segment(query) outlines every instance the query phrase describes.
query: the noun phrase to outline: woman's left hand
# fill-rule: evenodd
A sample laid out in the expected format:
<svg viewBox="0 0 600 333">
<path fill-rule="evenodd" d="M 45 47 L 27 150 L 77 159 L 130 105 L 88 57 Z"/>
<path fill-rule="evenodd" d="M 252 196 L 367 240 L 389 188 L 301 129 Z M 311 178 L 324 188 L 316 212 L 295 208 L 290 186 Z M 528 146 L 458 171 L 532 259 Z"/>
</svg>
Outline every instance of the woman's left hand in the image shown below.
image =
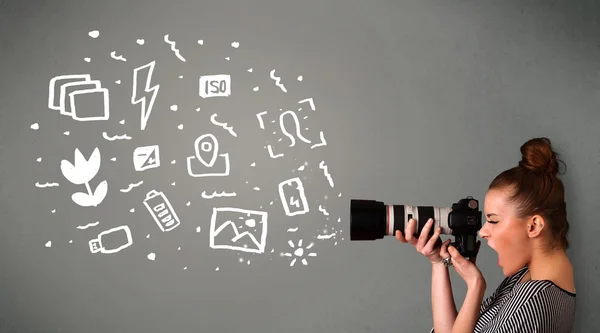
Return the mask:
<svg viewBox="0 0 600 333">
<path fill-rule="evenodd" d="M 444 244 L 440 250 L 440 255 L 444 258 L 451 256 L 452 265 L 457 273 L 461 276 L 466 283 L 468 287 L 474 287 L 479 284 L 485 285 L 485 280 L 482 273 L 476 265 L 476 255 L 468 259 L 464 258 L 455 247 Z M 477 246 L 476 253 L 478 253 L 481 243 L 480 241 L 477 241 Z"/>
</svg>

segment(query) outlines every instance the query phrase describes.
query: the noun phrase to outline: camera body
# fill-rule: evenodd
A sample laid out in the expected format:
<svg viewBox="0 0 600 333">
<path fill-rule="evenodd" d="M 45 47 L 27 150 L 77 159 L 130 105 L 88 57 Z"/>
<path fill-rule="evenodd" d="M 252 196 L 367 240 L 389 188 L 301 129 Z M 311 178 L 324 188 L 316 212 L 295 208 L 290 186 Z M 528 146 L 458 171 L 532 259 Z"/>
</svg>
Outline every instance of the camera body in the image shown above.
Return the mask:
<svg viewBox="0 0 600 333">
<path fill-rule="evenodd" d="M 435 221 L 429 233 L 430 238 L 437 226 L 441 227 L 441 234 L 452 235 L 456 238 L 451 244 L 466 258 L 477 255 L 476 241 L 478 232 L 482 226 L 482 213 L 479 208 L 479 201 L 468 195 L 449 207 L 423 206 L 397 205 L 387 205 L 382 202 L 373 200 L 351 199 L 350 234 L 350 241 L 381 239 L 385 236 L 394 236 L 397 229 L 404 235 L 406 223 L 411 219 L 415 219 L 417 228 L 414 236 L 419 236 L 425 224 L 430 217 Z"/>
<path fill-rule="evenodd" d="M 476 246 L 477 234 L 482 226 L 482 213 L 479 209 L 479 202 L 471 197 L 460 199 L 460 200 L 452 205 L 452 210 L 449 214 L 448 219 L 448 223 L 449 227 L 452 231 L 452 235 L 455 237 L 455 241 L 451 243 L 459 252 L 464 257 L 471 257 L 477 255 L 477 244 Z"/>
</svg>

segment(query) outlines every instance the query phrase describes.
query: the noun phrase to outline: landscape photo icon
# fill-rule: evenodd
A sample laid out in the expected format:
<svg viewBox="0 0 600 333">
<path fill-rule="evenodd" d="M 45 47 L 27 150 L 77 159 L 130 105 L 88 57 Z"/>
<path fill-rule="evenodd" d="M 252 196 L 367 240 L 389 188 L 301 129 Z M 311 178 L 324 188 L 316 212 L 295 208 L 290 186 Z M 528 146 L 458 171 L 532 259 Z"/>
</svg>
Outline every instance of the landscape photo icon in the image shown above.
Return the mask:
<svg viewBox="0 0 600 333">
<path fill-rule="evenodd" d="M 266 241 L 268 224 L 268 212 L 246 209 L 227 207 L 214 207 L 210 222 L 209 247 L 215 249 L 226 249 L 252 253 L 264 253 L 266 245 Z M 237 229 L 245 226 L 239 226 L 234 222 L 230 220 L 220 221 L 218 216 L 222 213 L 229 213 L 234 213 L 240 217 L 245 216 L 244 220 L 244 224 L 250 224 L 251 227 L 255 227 L 259 230 L 254 234 L 247 230 L 240 233 Z M 215 239 L 221 232 L 228 229 L 233 231 L 236 236 L 226 241 L 218 242 Z M 251 243 L 245 247 L 245 243 Z"/>
</svg>

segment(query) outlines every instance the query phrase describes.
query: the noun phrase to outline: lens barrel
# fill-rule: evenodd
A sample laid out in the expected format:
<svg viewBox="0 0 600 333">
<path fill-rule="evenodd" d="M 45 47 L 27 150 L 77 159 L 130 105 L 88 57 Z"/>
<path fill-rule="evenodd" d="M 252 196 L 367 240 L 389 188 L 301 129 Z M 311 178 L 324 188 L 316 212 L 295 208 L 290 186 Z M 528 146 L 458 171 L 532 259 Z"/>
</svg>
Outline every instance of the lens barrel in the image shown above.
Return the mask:
<svg viewBox="0 0 600 333">
<path fill-rule="evenodd" d="M 350 229 L 350 240 L 370 240 L 381 239 L 386 233 L 387 210 L 386 205 L 382 202 L 374 200 L 352 199 L 351 202 Z"/>
<path fill-rule="evenodd" d="M 350 228 L 350 240 L 352 241 L 381 239 L 385 236 L 394 236 L 398 229 L 404 236 L 405 225 L 410 219 L 414 219 L 417 223 L 417 227 L 415 231 L 415 236 L 419 236 L 429 217 L 436 221 L 430 230 L 429 236 L 432 236 L 437 226 L 442 227 L 441 234 L 451 234 L 452 232 L 448 225 L 448 215 L 452 209 L 448 207 L 397 205 L 387 205 L 382 202 L 374 200 L 358 199 L 351 199 L 351 205 Z"/>
</svg>

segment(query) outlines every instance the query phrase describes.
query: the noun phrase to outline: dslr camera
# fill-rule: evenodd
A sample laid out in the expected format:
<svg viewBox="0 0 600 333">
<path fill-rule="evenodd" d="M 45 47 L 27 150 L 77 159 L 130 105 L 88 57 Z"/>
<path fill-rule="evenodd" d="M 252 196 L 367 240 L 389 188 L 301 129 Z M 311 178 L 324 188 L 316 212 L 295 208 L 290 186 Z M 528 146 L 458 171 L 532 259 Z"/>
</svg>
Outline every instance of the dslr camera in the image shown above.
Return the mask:
<svg viewBox="0 0 600 333">
<path fill-rule="evenodd" d="M 469 196 L 454 203 L 449 207 L 397 205 L 387 205 L 380 201 L 359 199 L 351 199 L 350 230 L 350 241 L 357 241 L 381 239 L 385 236 L 394 236 L 397 229 L 404 235 L 405 225 L 411 218 L 415 220 L 417 228 L 415 236 L 419 236 L 425 224 L 429 218 L 435 220 L 428 237 L 432 236 L 436 227 L 441 227 L 441 234 L 454 236 L 455 240 L 451 243 L 465 258 L 474 257 L 477 253 L 476 243 L 477 233 L 482 228 L 482 213 L 479 209 L 479 201 Z"/>
</svg>

